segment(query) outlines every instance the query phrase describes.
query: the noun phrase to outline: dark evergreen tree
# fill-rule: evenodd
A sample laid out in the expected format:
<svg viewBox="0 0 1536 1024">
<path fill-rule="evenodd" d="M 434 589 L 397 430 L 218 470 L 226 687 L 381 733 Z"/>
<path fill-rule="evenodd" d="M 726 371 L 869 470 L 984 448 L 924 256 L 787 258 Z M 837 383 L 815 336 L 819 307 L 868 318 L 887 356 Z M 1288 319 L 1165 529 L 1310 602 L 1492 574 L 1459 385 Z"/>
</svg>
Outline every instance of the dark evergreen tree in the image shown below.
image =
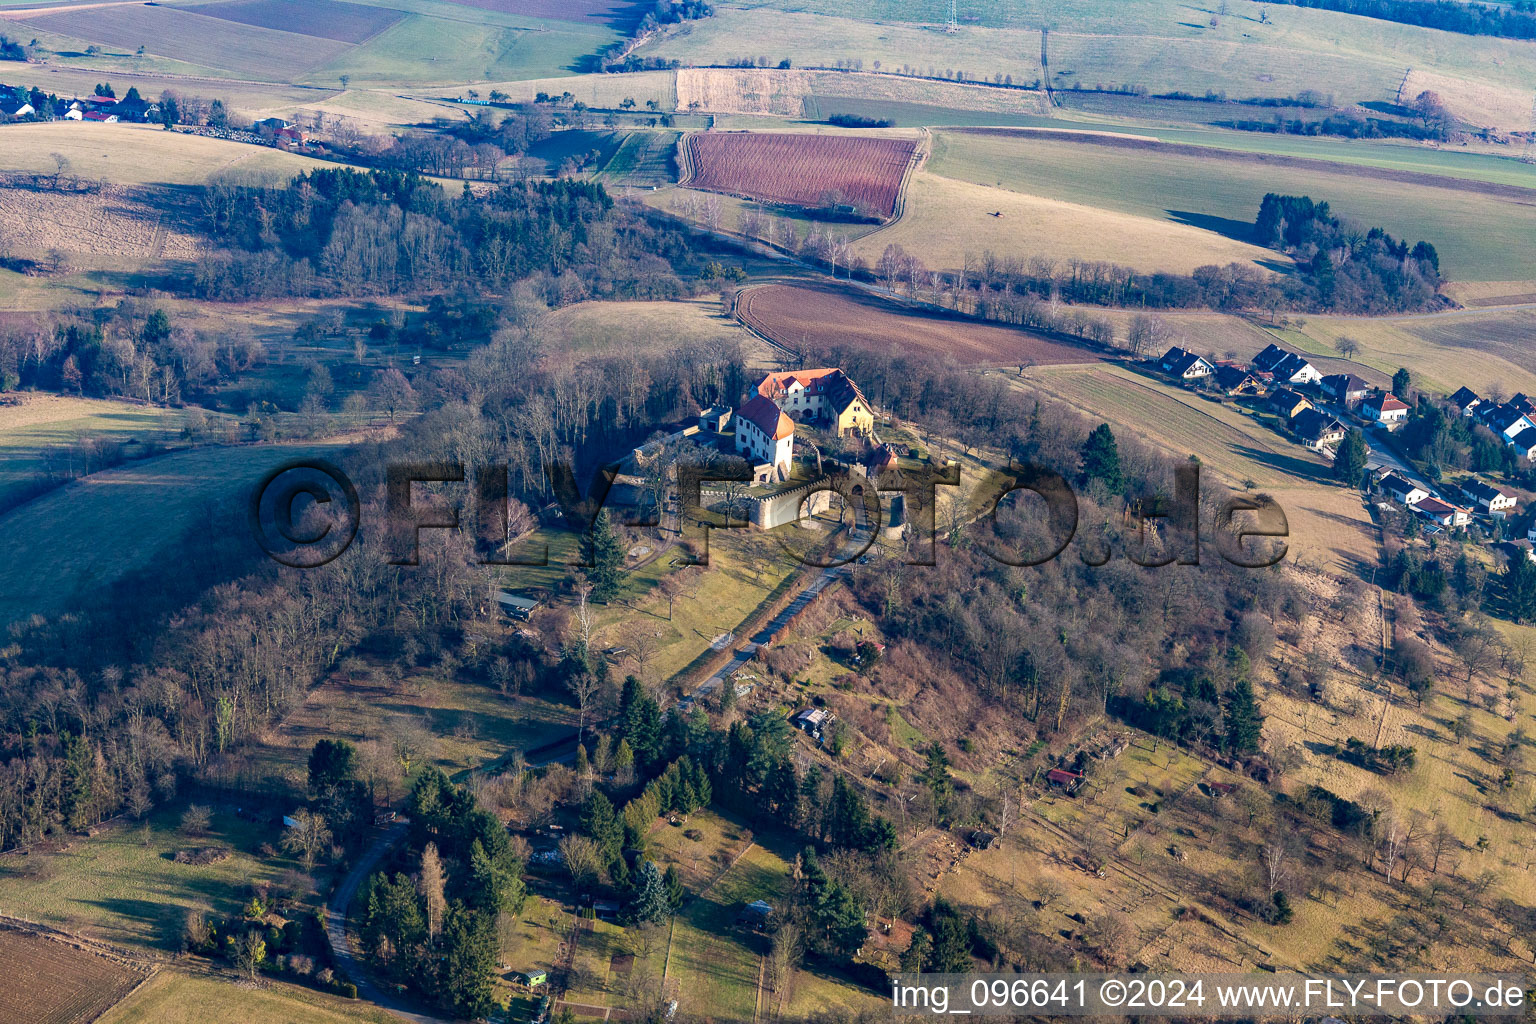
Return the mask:
<svg viewBox="0 0 1536 1024">
<path fill-rule="evenodd" d="M 1509 565 L 1503 575 L 1503 588 L 1510 617 L 1517 623 L 1524 623 L 1536 618 L 1536 565 L 1524 553 L 1516 552 L 1512 557 Z"/>
<path fill-rule="evenodd" d="M 597 844 L 606 868 L 611 868 L 621 858 L 624 838 L 623 825 L 610 800 L 600 791 L 594 790 L 583 804 L 580 812 L 578 826 L 582 832 Z"/>
<path fill-rule="evenodd" d="M 625 555 L 622 545 L 614 529 L 608 511 L 604 508 L 596 516 L 588 533 L 582 537 L 581 548 L 584 562 L 588 564 L 587 577 L 592 586 L 592 599 L 601 602 L 608 602 L 618 593 L 621 572 Z"/>
<path fill-rule="evenodd" d="M 438 1001 L 445 1008 L 464 1018 L 481 1018 L 494 1007 L 494 974 L 497 962 L 498 942 L 493 915 L 475 913 L 458 900 L 449 904 L 439 945 L 440 951 L 435 963 Z"/>
<path fill-rule="evenodd" d="M 1250 681 L 1245 677 L 1238 680 L 1228 695 L 1225 717 L 1228 750 L 1234 753 L 1245 754 L 1258 752 L 1260 745 L 1263 717 Z"/>
<path fill-rule="evenodd" d="M 942 900 L 937 900 L 930 913 L 930 930 L 932 934 L 932 944 L 929 948 L 925 970 L 938 973 L 960 973 L 970 971 L 973 966 L 969 929 L 958 911 Z"/>
<path fill-rule="evenodd" d="M 1361 484 L 1367 460 L 1367 446 L 1362 430 L 1352 427 L 1339 445 L 1335 456 L 1332 473 L 1335 479 L 1348 487 L 1357 487 Z"/>
<path fill-rule="evenodd" d="M 1116 438 L 1108 424 L 1102 424 L 1093 430 L 1084 444 L 1081 451 L 1082 469 L 1082 479 L 1086 482 L 1100 480 L 1111 493 L 1122 491 L 1124 483 Z"/>
<path fill-rule="evenodd" d="M 626 914 L 629 920 L 638 925 L 657 924 L 667 919 L 672 912 L 672 899 L 662 873 L 653 861 L 645 860 L 634 874 Z"/>
<path fill-rule="evenodd" d="M 1403 401 L 1408 401 L 1412 380 L 1410 372 L 1407 368 L 1400 368 L 1393 374 L 1391 388 L 1392 394 Z"/>
<path fill-rule="evenodd" d="M 681 909 L 686 893 L 680 874 L 676 864 L 669 864 L 663 876 L 663 881 L 666 891 L 670 912 L 675 913 Z"/>
<path fill-rule="evenodd" d="M 926 765 L 921 777 L 923 782 L 933 793 L 936 805 L 942 813 L 953 790 L 953 784 L 949 774 L 950 760 L 942 747 L 937 741 L 933 741 L 925 753 Z"/>
<path fill-rule="evenodd" d="M 629 743 L 637 764 L 642 771 L 648 770 L 660 760 L 662 723 L 660 710 L 655 700 L 645 693 L 643 686 L 635 676 L 626 676 L 621 692 L 619 733 Z"/>
</svg>

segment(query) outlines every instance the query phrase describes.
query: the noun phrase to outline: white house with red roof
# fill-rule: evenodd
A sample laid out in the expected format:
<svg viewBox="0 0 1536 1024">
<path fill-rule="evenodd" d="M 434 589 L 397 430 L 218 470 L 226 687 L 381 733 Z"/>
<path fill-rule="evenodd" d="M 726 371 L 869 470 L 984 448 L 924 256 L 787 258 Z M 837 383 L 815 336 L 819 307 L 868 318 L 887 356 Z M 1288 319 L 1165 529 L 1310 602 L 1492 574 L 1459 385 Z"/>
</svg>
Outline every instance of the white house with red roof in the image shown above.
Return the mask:
<svg viewBox="0 0 1536 1024">
<path fill-rule="evenodd" d="M 751 459 L 756 467 L 754 483 L 778 482 L 787 479 L 791 472 L 793 453 L 794 423 L 773 401 L 758 393 L 737 410 L 733 420 L 735 424 L 736 450 Z"/>
<path fill-rule="evenodd" d="M 1405 421 L 1409 410 L 1409 406 L 1388 392 L 1377 392 L 1364 400 L 1361 405 L 1361 415 L 1368 420 L 1381 423 L 1391 428 Z"/>
<path fill-rule="evenodd" d="M 823 421 L 837 436 L 867 436 L 873 429 L 873 409 L 857 385 L 838 367 L 770 373 L 757 387 L 757 394 L 769 400 L 795 421 Z"/>
</svg>

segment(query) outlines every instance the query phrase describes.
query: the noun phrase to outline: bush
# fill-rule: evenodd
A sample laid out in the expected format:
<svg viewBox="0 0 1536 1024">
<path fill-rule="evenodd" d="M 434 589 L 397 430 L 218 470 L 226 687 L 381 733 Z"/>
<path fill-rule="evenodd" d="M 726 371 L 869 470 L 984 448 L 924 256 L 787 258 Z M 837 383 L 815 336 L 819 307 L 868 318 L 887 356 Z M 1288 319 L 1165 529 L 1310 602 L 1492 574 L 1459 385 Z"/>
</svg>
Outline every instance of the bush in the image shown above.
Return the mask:
<svg viewBox="0 0 1536 1024">
<path fill-rule="evenodd" d="M 342 996 L 349 999 L 356 999 L 358 996 L 358 990 L 356 984 L 348 981 L 339 986 L 339 991 Z"/>
</svg>

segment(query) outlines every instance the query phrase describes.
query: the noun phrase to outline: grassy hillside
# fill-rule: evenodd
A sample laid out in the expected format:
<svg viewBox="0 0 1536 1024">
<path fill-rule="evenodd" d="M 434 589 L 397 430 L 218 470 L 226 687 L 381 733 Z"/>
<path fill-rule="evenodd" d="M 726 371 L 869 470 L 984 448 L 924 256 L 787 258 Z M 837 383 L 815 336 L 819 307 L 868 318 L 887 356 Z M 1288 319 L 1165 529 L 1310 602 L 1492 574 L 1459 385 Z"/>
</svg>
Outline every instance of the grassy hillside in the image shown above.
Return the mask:
<svg viewBox="0 0 1536 1024">
<path fill-rule="evenodd" d="M 900 0 L 879 6 L 879 23 L 871 23 L 870 6 L 853 0 L 772 0 L 730 8 L 702 37 L 697 31 L 674 45 L 704 54 L 729 46 L 731 38 L 759 40 L 758 49 L 779 38 L 810 36 L 818 44 L 800 52 L 802 64 L 833 62 L 821 58 L 880 57 L 888 64 L 951 64 L 984 79 L 1035 62 L 1027 77 L 1038 75 L 1039 30 L 1050 30 L 1050 76 L 1056 88 L 1130 82 L 1154 91 L 1223 89 L 1234 97 L 1287 95 L 1310 87 L 1350 102 L 1391 99 L 1406 68 L 1414 68 L 1409 88 L 1439 91 L 1459 115 L 1481 124 L 1523 129 L 1528 116 L 1530 90 L 1536 86 L 1536 67 L 1528 58 L 1528 45 L 1519 41 L 1466 36 L 1317 10 L 1268 4 L 1267 23 L 1259 23 L 1260 5 L 1240 0 L 1212 26 L 1213 11 L 1172 0 L 1129 0 L 1111 5 L 1091 0 L 1005 0 L 1001 3 L 961 2 L 957 7 L 962 29 L 936 49 L 912 46 L 913 33 L 933 32 L 942 22 L 943 6 L 923 0 Z M 801 25 L 823 18 L 836 20 L 808 33 Z"/>
<path fill-rule="evenodd" d="M 1029 194 L 1202 227 L 1245 241 L 1264 193 L 1275 191 L 1328 200 L 1337 214 L 1364 225 L 1385 227 L 1396 235 L 1432 241 L 1440 252 L 1443 272 L 1451 279 L 1510 280 L 1536 278 L 1536 258 L 1525 241 L 1536 226 L 1536 208 L 1527 199 L 1464 190 L 1448 179 L 1443 186 L 1382 179 L 1342 166 L 1337 171 L 1314 165 L 1296 166 L 1213 150 L 1209 153 L 1169 152 L 1152 145 L 1131 148 L 1088 137 L 1072 139 L 1008 133 L 990 134 L 936 132 L 928 169 L 937 174 Z"/>
<path fill-rule="evenodd" d="M 195 976 L 165 969 L 99 1019 L 101 1024 L 290 1024 L 298 1020 L 310 1024 L 391 1024 L 399 1018 L 368 1004 L 340 999 L 288 984 L 266 982 L 261 989 L 212 976 Z"/>
<path fill-rule="evenodd" d="M 275 149 L 176 132 L 145 125 L 50 122 L 8 125 L 0 129 L 0 141 L 6 141 L 5 170 L 28 172 L 51 172 L 55 169 L 54 152 L 68 159 L 70 174 L 122 184 L 200 184 L 216 173 L 236 171 L 257 176 L 285 179 L 313 168 L 333 165 Z"/>
</svg>

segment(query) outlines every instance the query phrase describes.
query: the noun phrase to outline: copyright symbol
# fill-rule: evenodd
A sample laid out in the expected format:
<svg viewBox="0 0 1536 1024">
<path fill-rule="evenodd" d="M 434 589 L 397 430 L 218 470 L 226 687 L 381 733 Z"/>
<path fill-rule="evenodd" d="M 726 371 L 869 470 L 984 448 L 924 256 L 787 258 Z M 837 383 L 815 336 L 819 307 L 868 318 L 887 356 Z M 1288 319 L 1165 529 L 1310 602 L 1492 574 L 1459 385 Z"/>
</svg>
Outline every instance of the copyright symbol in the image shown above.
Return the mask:
<svg viewBox="0 0 1536 1024">
<path fill-rule="evenodd" d="M 1107 1007 L 1118 1007 L 1125 1001 L 1127 993 L 1125 983 L 1111 978 L 1102 984 L 1100 990 L 1100 1002 Z"/>
<path fill-rule="evenodd" d="M 349 547 L 356 535 L 360 520 L 360 503 L 356 489 L 346 474 L 335 465 L 320 458 L 283 463 L 266 474 L 253 488 L 247 512 L 253 540 L 274 562 L 296 568 L 317 568 L 335 559 Z"/>
</svg>

